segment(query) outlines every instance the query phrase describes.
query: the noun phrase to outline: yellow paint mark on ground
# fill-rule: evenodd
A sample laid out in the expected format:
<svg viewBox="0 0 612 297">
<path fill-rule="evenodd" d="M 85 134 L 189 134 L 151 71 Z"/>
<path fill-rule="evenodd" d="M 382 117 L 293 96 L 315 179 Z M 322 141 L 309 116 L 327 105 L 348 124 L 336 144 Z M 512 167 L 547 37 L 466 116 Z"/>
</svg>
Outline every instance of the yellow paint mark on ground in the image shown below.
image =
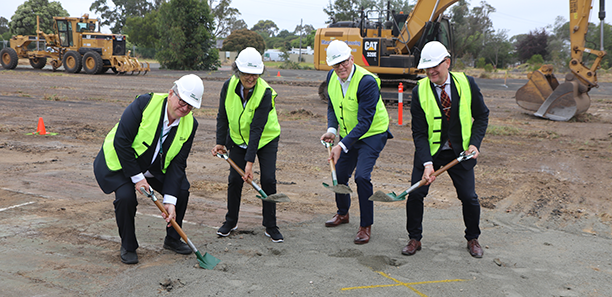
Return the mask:
<svg viewBox="0 0 612 297">
<path fill-rule="evenodd" d="M 414 282 L 408 283 L 402 282 L 384 273 L 385 272 L 375 271 L 385 277 L 396 282 L 395 284 L 363 286 L 353 287 L 342 288 L 343 291 L 359 289 L 367 289 L 374 288 L 391 287 L 404 286 L 410 289 L 418 295 L 424 297 L 428 297 L 412 286 L 417 285 L 427 284 L 442 283 L 457 282 L 464 281 L 468 281 L 462 279 L 444 280 L 432 281 Z"/>
</svg>

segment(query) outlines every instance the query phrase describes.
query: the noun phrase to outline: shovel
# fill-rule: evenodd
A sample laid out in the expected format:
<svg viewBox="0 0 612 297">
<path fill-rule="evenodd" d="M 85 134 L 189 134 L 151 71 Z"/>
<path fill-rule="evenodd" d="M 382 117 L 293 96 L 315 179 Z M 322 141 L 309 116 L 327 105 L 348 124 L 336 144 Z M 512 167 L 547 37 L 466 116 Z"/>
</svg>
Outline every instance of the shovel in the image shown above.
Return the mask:
<svg viewBox="0 0 612 297">
<path fill-rule="evenodd" d="M 179 234 L 182 238 L 189 246 L 196 256 L 200 267 L 206 269 L 212 270 L 220 261 L 220 260 L 213 256 L 205 252 L 203 256 L 195 246 L 188 238 L 176 221 L 173 219 L 171 219 L 170 223 Z M 150 192 L 146 191 L 144 187 L 141 187 L 141 191 L 146 194 L 166 216 L 169 216 L 166 210 L 156 197 L 155 197 L 153 189 L 150 189 Z"/>
<path fill-rule="evenodd" d="M 372 201 L 391 202 L 404 200 L 409 193 L 426 184 L 426 180 L 423 179 L 419 182 L 414 184 L 409 188 L 403 192 L 398 195 L 394 192 L 386 194 L 384 192 L 380 191 L 375 192 L 368 200 Z M 432 175 L 436 177 L 438 176 L 452 167 L 461 162 L 472 158 L 476 153 L 467 154 L 463 151 L 458 158 L 450 162 L 443 167 L 434 172 Z"/>
<path fill-rule="evenodd" d="M 280 193 L 273 194 L 268 196 L 252 179 L 246 180 L 252 185 L 255 190 L 259 192 L 260 195 L 256 195 L 256 197 L 261 199 L 264 201 L 275 203 L 280 202 L 291 202 L 288 196 L 284 194 Z M 245 176 L 244 172 L 234 161 L 229 158 L 227 154 L 223 154 L 217 153 L 217 156 L 226 160 L 241 176 Z"/>
<path fill-rule="evenodd" d="M 331 169 L 332 181 L 333 185 L 331 186 L 326 183 L 322 183 L 322 184 L 325 188 L 329 189 L 334 192 L 340 194 L 348 194 L 352 193 L 352 191 L 349 186 L 343 184 L 339 184 L 338 185 L 336 172 L 334 162 L 333 160 L 330 160 L 329 164 Z M 321 140 L 321 142 L 328 150 L 328 152 L 331 156 L 331 150 L 332 144 Z"/>
</svg>

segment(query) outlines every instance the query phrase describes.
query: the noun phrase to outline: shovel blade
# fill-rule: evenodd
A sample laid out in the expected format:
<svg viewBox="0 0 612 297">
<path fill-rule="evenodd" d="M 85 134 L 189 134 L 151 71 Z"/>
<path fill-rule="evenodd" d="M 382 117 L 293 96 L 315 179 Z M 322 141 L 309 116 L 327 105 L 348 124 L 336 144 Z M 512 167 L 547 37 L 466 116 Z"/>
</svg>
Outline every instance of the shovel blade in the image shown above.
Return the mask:
<svg viewBox="0 0 612 297">
<path fill-rule="evenodd" d="M 367 200 L 374 201 L 385 202 L 389 202 L 400 201 L 405 199 L 405 196 L 399 197 L 393 192 L 391 193 L 385 194 L 385 193 L 381 191 L 377 191 Z"/>
<path fill-rule="evenodd" d="M 198 250 L 195 254 L 196 254 L 198 261 L 200 267 L 205 269 L 212 270 L 220 261 L 220 260 L 213 256 L 205 252 L 203 256 Z"/>
<path fill-rule="evenodd" d="M 323 186 L 328 189 L 338 194 L 348 194 L 352 193 L 352 191 L 349 186 L 342 184 L 331 186 L 325 183 L 322 183 Z"/>
<path fill-rule="evenodd" d="M 275 203 L 284 202 L 292 202 L 286 194 L 279 193 L 275 193 L 277 194 L 273 194 L 266 197 L 265 198 L 259 195 L 256 195 L 256 196 L 264 201 Z"/>
</svg>

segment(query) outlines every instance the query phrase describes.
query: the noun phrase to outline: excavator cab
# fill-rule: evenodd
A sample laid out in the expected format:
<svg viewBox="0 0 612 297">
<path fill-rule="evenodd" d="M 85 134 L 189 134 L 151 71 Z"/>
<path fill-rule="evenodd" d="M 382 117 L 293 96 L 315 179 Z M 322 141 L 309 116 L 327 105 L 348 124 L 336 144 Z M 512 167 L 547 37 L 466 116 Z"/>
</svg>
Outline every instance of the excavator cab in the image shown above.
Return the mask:
<svg viewBox="0 0 612 297">
<path fill-rule="evenodd" d="M 588 22 L 591 6 L 591 0 L 570 0 L 570 24 L 571 58 L 569 65 L 571 72 L 566 75 L 564 84 L 559 84 L 553 73 L 553 65 L 544 65 L 537 70 L 529 74 L 527 84 L 517 90 L 515 98 L 518 105 L 526 110 L 533 111 L 535 116 L 557 121 L 568 121 L 573 117 L 587 111 L 590 106 L 590 98 L 587 92 L 594 87 L 598 87 L 596 71 L 600 66 L 601 60 L 606 54 L 603 48 L 599 51 L 593 49 L 585 48 L 585 38 L 588 27 Z M 583 53 L 596 54 L 596 58 L 590 68 L 583 63 Z M 600 3 L 600 18 L 603 24 L 604 13 L 602 14 L 603 7 Z"/>
</svg>

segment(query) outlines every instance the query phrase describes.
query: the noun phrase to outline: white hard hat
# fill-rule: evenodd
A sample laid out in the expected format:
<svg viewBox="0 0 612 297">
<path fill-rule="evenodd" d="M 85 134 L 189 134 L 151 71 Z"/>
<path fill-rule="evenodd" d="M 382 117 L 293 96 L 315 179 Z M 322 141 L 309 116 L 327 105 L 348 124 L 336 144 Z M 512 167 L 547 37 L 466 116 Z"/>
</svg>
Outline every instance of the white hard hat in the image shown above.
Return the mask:
<svg viewBox="0 0 612 297">
<path fill-rule="evenodd" d="M 441 43 L 437 41 L 433 41 L 426 43 L 421 52 L 421 55 L 417 69 L 425 69 L 434 67 L 440 64 L 446 57 L 450 57 L 449 53 L 445 46 Z"/>
<path fill-rule="evenodd" d="M 327 56 L 326 61 L 328 66 L 332 66 L 336 64 L 340 63 L 348 59 L 351 55 L 352 50 L 345 42 L 338 40 L 334 40 L 327 46 Z"/>
<path fill-rule="evenodd" d="M 194 74 L 189 74 L 182 77 L 174 82 L 177 88 L 178 93 L 179 97 L 190 105 L 194 107 L 199 109 L 201 105 L 202 96 L 204 91 L 203 83 L 201 78 Z"/>
<path fill-rule="evenodd" d="M 235 61 L 238 68 L 240 72 L 244 73 L 253 74 L 263 74 L 264 66 L 261 55 L 255 48 L 251 47 L 247 47 L 239 53 Z"/>
</svg>

